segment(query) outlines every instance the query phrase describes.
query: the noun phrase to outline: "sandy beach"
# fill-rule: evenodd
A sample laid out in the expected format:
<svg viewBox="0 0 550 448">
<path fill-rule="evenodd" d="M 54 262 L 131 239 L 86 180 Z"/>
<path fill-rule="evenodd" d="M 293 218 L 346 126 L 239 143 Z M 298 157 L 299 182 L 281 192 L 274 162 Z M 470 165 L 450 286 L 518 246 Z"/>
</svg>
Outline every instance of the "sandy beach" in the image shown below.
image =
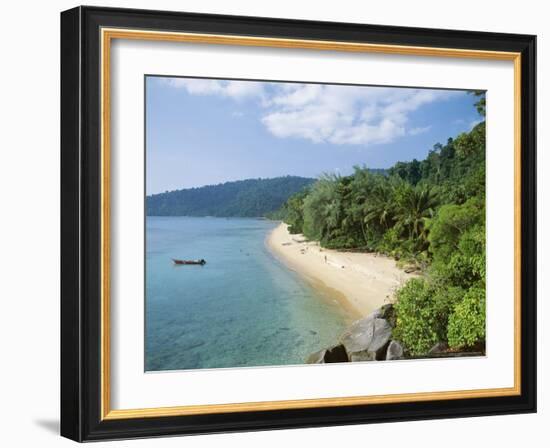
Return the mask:
<svg viewBox="0 0 550 448">
<path fill-rule="evenodd" d="M 392 301 L 395 290 L 415 275 L 406 273 L 398 268 L 394 260 L 385 256 L 371 253 L 360 253 L 342 252 L 321 248 L 318 242 L 309 242 L 301 235 L 291 235 L 286 224 L 282 223 L 267 236 L 266 243 L 273 254 L 286 265 L 301 275 L 315 287 L 321 287 L 333 291 L 336 298 L 347 308 L 361 316 L 365 316 L 377 308 Z"/>
</svg>

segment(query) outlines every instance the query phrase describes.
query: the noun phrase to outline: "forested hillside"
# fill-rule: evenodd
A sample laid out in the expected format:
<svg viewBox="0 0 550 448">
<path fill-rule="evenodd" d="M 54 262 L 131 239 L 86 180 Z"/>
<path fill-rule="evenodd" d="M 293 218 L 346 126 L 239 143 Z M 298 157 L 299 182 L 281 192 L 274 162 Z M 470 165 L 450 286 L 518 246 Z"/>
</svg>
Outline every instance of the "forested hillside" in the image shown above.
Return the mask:
<svg viewBox="0 0 550 448">
<path fill-rule="evenodd" d="M 303 233 L 308 239 L 317 240 L 325 247 L 339 249 L 353 249 L 382 252 L 408 264 L 415 264 L 424 274 L 421 278 L 412 280 L 396 293 L 397 325 L 395 335 L 413 355 L 426 353 L 435 343 L 442 342 L 454 349 L 484 346 L 485 336 L 485 122 L 481 121 L 470 131 L 449 139 L 444 145 L 438 143 L 423 161 L 397 162 L 386 175 L 375 174 L 363 167 L 356 167 L 353 176 L 323 176 L 306 191 L 302 191 L 290 198 L 279 212 L 292 233 Z M 478 98 L 476 106 L 481 116 L 485 115 L 485 98 L 483 93 L 475 93 Z"/>
<path fill-rule="evenodd" d="M 147 196 L 146 201 L 146 215 L 151 216 L 205 216 L 228 217 L 262 217 L 280 208 L 283 203 L 292 195 L 313 184 L 314 179 L 292 176 L 286 176 L 268 179 L 250 179 L 194 188 L 178 190 Z"/>
</svg>

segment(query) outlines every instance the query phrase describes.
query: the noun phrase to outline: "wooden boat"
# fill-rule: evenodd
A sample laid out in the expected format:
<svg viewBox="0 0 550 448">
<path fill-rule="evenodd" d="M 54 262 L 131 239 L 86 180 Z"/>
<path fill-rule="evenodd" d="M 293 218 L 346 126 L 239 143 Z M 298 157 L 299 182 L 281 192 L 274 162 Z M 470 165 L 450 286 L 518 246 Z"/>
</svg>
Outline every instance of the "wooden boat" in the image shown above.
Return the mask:
<svg viewBox="0 0 550 448">
<path fill-rule="evenodd" d="M 206 261 L 204 259 L 194 260 L 188 260 L 172 259 L 175 265 L 202 265 L 206 264 Z"/>
</svg>

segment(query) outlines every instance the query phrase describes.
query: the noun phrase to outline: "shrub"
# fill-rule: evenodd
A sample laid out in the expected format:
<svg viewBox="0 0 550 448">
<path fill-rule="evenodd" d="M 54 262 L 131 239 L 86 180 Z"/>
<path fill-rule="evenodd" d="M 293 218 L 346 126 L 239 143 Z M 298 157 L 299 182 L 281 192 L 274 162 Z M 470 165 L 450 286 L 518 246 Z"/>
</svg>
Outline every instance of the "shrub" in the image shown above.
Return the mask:
<svg viewBox="0 0 550 448">
<path fill-rule="evenodd" d="M 394 226 L 386 231 L 383 235 L 377 246 L 377 250 L 388 255 L 398 259 L 402 257 L 404 251 L 403 244 L 403 238 L 400 237 L 401 233 L 401 229 L 398 228 L 398 226 Z"/>
<path fill-rule="evenodd" d="M 448 263 L 453 254 L 457 251 L 460 238 L 467 231 L 475 226 L 484 224 L 485 214 L 484 204 L 482 200 L 476 199 L 471 199 L 461 205 L 448 204 L 442 206 L 434 219 L 430 220 L 429 231 L 430 250 L 433 255 L 434 263 Z"/>
<path fill-rule="evenodd" d="M 325 238 L 321 240 L 321 246 L 330 249 L 348 249 L 357 247 L 357 241 L 352 237 L 347 236 L 343 235 L 336 235 L 331 239 Z"/>
<path fill-rule="evenodd" d="M 463 300 L 455 306 L 454 311 L 449 319 L 448 330 L 448 338 L 449 346 L 456 349 L 467 348 L 474 345 L 478 342 L 484 340 L 485 336 L 485 289 L 478 287 L 472 287 L 466 294 Z"/>
<path fill-rule="evenodd" d="M 302 232 L 302 228 L 298 226 L 293 225 L 289 225 L 288 230 L 289 233 L 292 234 L 301 234 Z"/>
<path fill-rule="evenodd" d="M 463 291 L 459 288 L 448 288 L 439 286 L 422 279 L 411 279 L 396 294 L 397 300 L 395 304 L 397 320 L 394 336 L 404 343 L 405 347 L 414 355 L 425 354 L 435 343 L 447 340 L 447 329 L 449 316 L 463 296 Z"/>
<path fill-rule="evenodd" d="M 457 250 L 446 263 L 434 263 L 433 273 L 442 280 L 454 285 L 467 289 L 476 284 L 484 284 L 486 272 L 485 241 L 485 226 L 478 225 L 468 230 L 461 236 L 457 246 Z"/>
</svg>

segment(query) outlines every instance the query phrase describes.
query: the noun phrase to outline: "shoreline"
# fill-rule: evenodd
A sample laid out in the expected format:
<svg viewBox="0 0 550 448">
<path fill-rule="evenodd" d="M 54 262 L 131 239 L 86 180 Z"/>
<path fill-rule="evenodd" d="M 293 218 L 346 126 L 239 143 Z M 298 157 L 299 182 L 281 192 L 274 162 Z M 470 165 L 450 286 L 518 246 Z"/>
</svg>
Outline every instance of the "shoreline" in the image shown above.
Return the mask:
<svg viewBox="0 0 550 448">
<path fill-rule="evenodd" d="M 313 288 L 327 292 L 348 311 L 360 318 L 368 315 L 385 304 L 392 303 L 395 291 L 409 279 L 417 276 L 417 274 L 408 274 L 397 267 L 395 260 L 383 255 L 368 253 L 340 252 L 336 250 L 321 248 L 318 242 L 306 241 L 302 234 L 289 234 L 287 224 L 281 223 L 270 232 L 265 241 L 267 247 L 281 262 L 304 278 Z"/>
</svg>

